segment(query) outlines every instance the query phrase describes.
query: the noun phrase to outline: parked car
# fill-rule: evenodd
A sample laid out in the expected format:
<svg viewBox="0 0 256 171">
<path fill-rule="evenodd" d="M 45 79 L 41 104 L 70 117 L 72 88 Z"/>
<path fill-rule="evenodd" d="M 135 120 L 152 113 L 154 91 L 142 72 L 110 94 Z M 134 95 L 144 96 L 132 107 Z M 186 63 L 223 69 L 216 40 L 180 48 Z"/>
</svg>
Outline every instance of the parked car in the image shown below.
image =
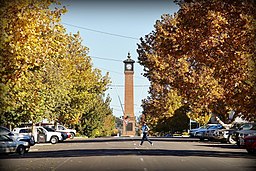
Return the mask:
<svg viewBox="0 0 256 171">
<path fill-rule="evenodd" d="M 37 142 L 49 142 L 53 144 L 57 144 L 56 143 L 63 140 L 62 135 L 60 132 L 56 132 L 56 131 L 48 127 L 42 126 L 36 126 L 38 135 L 37 140 Z"/>
<path fill-rule="evenodd" d="M 70 137 L 69 138 L 73 139 L 74 138 L 76 134 L 76 130 L 75 129 L 71 129 L 67 128 L 62 125 L 58 124 L 56 128 L 54 125 L 44 125 L 51 128 L 58 132 L 65 132 L 70 134 Z"/>
<path fill-rule="evenodd" d="M 28 136 L 26 137 L 30 137 L 32 138 L 28 141 L 31 147 L 32 146 L 35 144 L 34 135 L 33 137 L 31 128 L 26 127 L 22 127 L 20 128 L 14 128 L 12 132 L 14 135 L 18 135 L 22 137 L 22 136 L 24 137 Z M 25 141 L 27 140 L 22 139 Z"/>
<path fill-rule="evenodd" d="M 225 128 L 221 125 L 219 124 L 215 126 L 213 126 L 207 129 L 204 133 L 203 137 L 202 138 L 210 140 L 214 140 L 214 135 L 215 131 Z"/>
<path fill-rule="evenodd" d="M 245 149 L 248 151 L 246 152 L 253 154 L 251 153 L 256 153 L 256 135 L 252 136 L 246 136 L 244 139 Z"/>
<path fill-rule="evenodd" d="M 62 140 L 60 141 L 63 141 L 71 137 L 71 134 L 68 132 L 60 132 L 62 137 Z M 60 131 L 57 131 L 53 129 L 54 131 L 58 132 Z"/>
<path fill-rule="evenodd" d="M 26 152 L 28 152 L 30 147 L 29 143 L 25 141 L 21 141 L 16 139 L 16 140 L 7 135 L 2 135 L 4 134 L 0 135 L 0 153 L 20 153 L 18 154 L 22 155 Z"/>
<path fill-rule="evenodd" d="M 247 125 L 246 125 L 248 129 L 241 129 L 237 131 L 233 132 L 232 136 L 231 134 L 233 140 L 235 141 L 238 146 L 244 146 L 244 138 L 247 136 L 251 136 L 256 135 L 256 123 L 251 123 Z M 242 126 L 245 127 L 245 125 Z"/>
<path fill-rule="evenodd" d="M 206 129 L 208 125 L 203 125 L 205 126 L 201 126 L 201 127 L 189 130 L 189 133 L 190 137 L 195 137 L 195 133 L 201 130 L 202 130 Z"/>
<path fill-rule="evenodd" d="M 247 128 L 245 127 L 240 127 L 245 124 L 247 123 L 241 123 L 235 122 L 237 123 L 232 123 L 234 124 L 230 127 L 232 128 L 226 129 L 218 129 L 214 131 L 213 135 L 213 139 L 216 141 L 223 142 L 227 142 L 233 144 L 237 143 L 231 138 L 232 133 L 240 129 Z"/>
<path fill-rule="evenodd" d="M 214 130 L 220 128 L 221 128 L 223 127 L 219 124 L 211 124 L 213 125 L 208 125 L 206 128 L 200 129 L 199 130 L 195 132 L 194 136 L 200 139 L 201 140 L 205 140 L 203 139 L 208 138 L 206 136 L 206 132 L 209 131 Z"/>
<path fill-rule="evenodd" d="M 25 134 L 19 133 L 18 129 L 16 132 L 14 132 L 10 131 L 8 128 L 1 126 L 0 126 L 0 134 L 3 135 L 7 135 L 14 140 L 24 141 L 28 142 L 30 146 L 33 146 L 35 143 L 34 137 L 30 134 Z"/>
</svg>

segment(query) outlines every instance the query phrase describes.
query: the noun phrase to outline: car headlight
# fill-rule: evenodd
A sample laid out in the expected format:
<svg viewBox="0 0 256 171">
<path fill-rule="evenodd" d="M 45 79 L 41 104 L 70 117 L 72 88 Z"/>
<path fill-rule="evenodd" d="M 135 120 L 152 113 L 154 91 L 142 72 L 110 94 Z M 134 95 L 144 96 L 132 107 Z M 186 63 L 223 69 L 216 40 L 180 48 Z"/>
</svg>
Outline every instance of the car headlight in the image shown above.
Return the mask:
<svg viewBox="0 0 256 171">
<path fill-rule="evenodd" d="M 30 144 L 28 142 L 24 142 L 24 146 L 28 146 Z"/>
</svg>

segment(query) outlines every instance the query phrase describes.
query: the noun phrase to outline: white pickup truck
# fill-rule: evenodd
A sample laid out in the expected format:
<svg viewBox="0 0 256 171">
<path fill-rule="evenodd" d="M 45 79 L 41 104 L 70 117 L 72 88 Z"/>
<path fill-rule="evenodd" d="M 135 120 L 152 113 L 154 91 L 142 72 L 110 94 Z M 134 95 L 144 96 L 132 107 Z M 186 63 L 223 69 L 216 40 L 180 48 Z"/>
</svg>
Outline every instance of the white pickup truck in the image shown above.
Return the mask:
<svg viewBox="0 0 256 171">
<path fill-rule="evenodd" d="M 71 129 L 67 128 L 62 125 L 58 124 L 55 130 L 55 126 L 53 125 L 45 125 L 48 127 L 53 129 L 58 132 L 66 132 L 71 134 L 70 138 L 73 139 L 74 138 L 76 134 L 76 130 L 75 129 Z"/>
<path fill-rule="evenodd" d="M 38 136 L 37 138 L 37 142 L 49 142 L 53 144 L 55 144 L 60 141 L 62 141 L 62 136 L 60 132 L 57 132 L 52 129 L 48 127 L 38 126 L 36 126 Z"/>
</svg>

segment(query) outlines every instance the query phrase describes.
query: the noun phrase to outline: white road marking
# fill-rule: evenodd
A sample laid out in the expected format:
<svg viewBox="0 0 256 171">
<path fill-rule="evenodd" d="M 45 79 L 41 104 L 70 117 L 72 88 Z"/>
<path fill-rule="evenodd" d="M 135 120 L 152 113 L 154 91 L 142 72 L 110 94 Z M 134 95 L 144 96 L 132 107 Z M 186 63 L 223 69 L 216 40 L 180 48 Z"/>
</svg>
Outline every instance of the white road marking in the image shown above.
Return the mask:
<svg viewBox="0 0 256 171">
<path fill-rule="evenodd" d="M 144 171 L 148 171 L 148 169 L 146 168 L 144 168 Z"/>
<path fill-rule="evenodd" d="M 68 158 L 62 162 L 53 169 L 54 170 L 56 170 L 63 165 L 72 158 Z"/>
<path fill-rule="evenodd" d="M 44 146 L 53 145 L 50 143 L 40 143 L 38 144 L 34 145 L 36 146 Z"/>
<path fill-rule="evenodd" d="M 144 159 L 142 158 L 139 159 L 143 162 L 144 162 Z"/>
</svg>

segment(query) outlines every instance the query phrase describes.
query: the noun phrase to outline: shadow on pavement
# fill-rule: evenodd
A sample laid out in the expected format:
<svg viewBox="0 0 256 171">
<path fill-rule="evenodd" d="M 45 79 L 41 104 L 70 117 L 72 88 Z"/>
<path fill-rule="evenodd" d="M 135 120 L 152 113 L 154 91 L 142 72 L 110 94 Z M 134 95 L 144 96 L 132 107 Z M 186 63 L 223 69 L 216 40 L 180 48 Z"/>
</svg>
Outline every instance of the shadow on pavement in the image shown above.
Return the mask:
<svg viewBox="0 0 256 171">
<path fill-rule="evenodd" d="M 248 155 L 245 151 L 244 153 L 238 152 L 213 151 L 193 150 L 174 150 L 154 149 L 76 149 L 72 150 L 68 150 L 48 151 L 36 151 L 30 152 L 22 156 L 16 155 L 8 155 L 0 156 L 2 158 L 53 158 L 74 157 L 80 157 L 101 156 L 124 156 L 128 155 L 147 156 L 171 156 L 198 157 L 215 157 L 236 158 L 241 158 L 256 159 L 256 156 Z"/>
<path fill-rule="evenodd" d="M 212 148 L 212 147 L 214 148 L 218 148 L 233 149 L 238 149 L 239 147 L 237 145 L 233 144 L 212 144 L 206 143 L 208 144 L 204 143 L 206 144 L 201 143 L 203 144 L 197 145 L 195 146 L 202 146 Z"/>
<path fill-rule="evenodd" d="M 141 139 L 141 137 L 110 137 L 108 138 L 96 138 L 92 139 L 88 138 L 89 139 L 83 138 L 79 138 L 71 140 L 68 140 L 61 143 L 92 143 L 113 142 L 131 141 L 140 141 Z M 155 141 L 159 141 L 176 142 L 197 142 L 200 140 L 197 138 L 184 138 L 180 137 L 176 138 L 176 137 L 169 138 L 153 137 L 149 137 L 150 140 Z"/>
</svg>

